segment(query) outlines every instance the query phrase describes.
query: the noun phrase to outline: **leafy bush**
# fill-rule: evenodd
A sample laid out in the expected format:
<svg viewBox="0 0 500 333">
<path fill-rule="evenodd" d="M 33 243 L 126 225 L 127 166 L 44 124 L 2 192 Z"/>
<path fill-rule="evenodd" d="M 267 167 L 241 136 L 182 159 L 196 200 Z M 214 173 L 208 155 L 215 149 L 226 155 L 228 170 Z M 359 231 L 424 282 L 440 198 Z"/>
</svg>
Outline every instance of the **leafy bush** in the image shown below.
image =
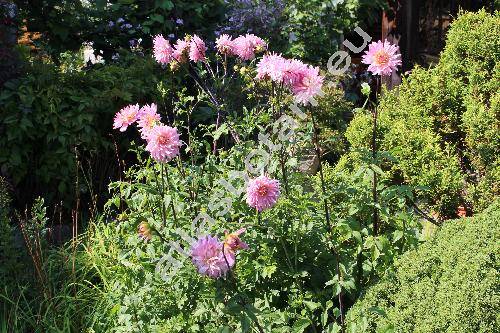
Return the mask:
<svg viewBox="0 0 500 333">
<path fill-rule="evenodd" d="M 43 49 L 57 59 L 60 53 L 79 50 L 83 42 L 92 42 L 95 50 L 103 51 L 104 59 L 111 59 L 113 54 L 120 48 L 129 49 L 131 41 L 142 38 L 146 47 L 150 47 L 150 40 L 143 37 L 147 35 L 154 35 L 160 32 L 176 34 L 195 31 L 202 32 L 211 31 L 218 22 L 222 19 L 224 8 L 222 1 L 165 0 L 161 1 L 130 0 L 122 1 L 91 1 L 45 0 L 43 6 L 27 1 L 22 3 L 20 7 L 23 16 L 26 20 L 29 31 L 37 31 L 43 33 L 44 38 L 40 39 Z"/>
<path fill-rule="evenodd" d="M 3 134 L 0 140 L 0 164 L 3 170 L 13 181 L 21 202 L 28 203 L 38 195 L 42 195 L 50 202 L 64 200 L 67 205 L 76 195 L 75 186 L 77 171 L 81 165 L 85 163 L 85 169 L 89 178 L 90 184 L 81 179 L 78 191 L 89 192 L 91 184 L 103 186 L 92 190 L 100 193 L 105 187 L 104 180 L 117 173 L 117 165 L 113 140 L 109 126 L 116 109 L 131 101 L 149 100 L 158 94 L 157 89 L 158 80 L 155 74 L 155 68 L 149 59 L 136 57 L 128 63 L 105 66 L 97 66 L 85 71 L 64 71 L 65 67 L 36 62 L 29 64 L 23 77 L 7 82 L 0 95 L 2 110 L 0 117 L 0 127 Z M 100 179 L 99 183 L 91 181 Z"/>
<path fill-rule="evenodd" d="M 494 332 L 499 326 L 498 311 L 500 307 L 499 282 L 499 261 L 498 255 L 500 248 L 498 243 L 500 212 L 500 201 L 497 200 L 493 205 L 475 217 L 447 221 L 434 237 L 415 250 L 408 252 L 395 262 L 395 274 L 389 274 L 380 282 L 368 290 L 366 294 L 352 307 L 347 316 L 351 332 L 475 332 Z"/>
<path fill-rule="evenodd" d="M 478 13 L 463 13 L 452 25 L 448 34 L 446 46 L 436 67 L 428 69 L 416 68 L 397 90 L 385 93 L 380 102 L 379 146 L 398 159 L 397 164 L 387 160 L 384 166 L 392 175 L 394 181 L 427 187 L 428 191 L 419 193 L 420 199 L 428 199 L 432 207 L 443 216 L 456 216 L 457 207 L 462 204 L 472 211 L 478 212 L 485 208 L 492 198 L 500 194 L 500 110 L 499 104 L 500 61 L 500 22 L 499 11 L 492 15 L 482 11 Z M 360 113 L 353 120 L 346 135 L 354 149 L 369 146 L 372 125 L 370 116 Z M 352 155 L 344 158 L 350 159 Z"/>
<path fill-rule="evenodd" d="M 310 61 L 326 61 L 339 47 L 341 42 L 340 38 L 342 34 L 351 32 L 361 21 L 360 16 L 367 15 L 376 12 L 385 6 L 385 1 L 369 1 L 357 0 L 337 1 L 307 0 L 294 0 L 288 1 L 285 13 L 286 17 L 286 23 L 283 28 L 285 38 L 289 39 L 289 48 L 288 53 L 294 56 L 304 58 Z"/>
<path fill-rule="evenodd" d="M 350 33 L 357 25 L 368 26 L 376 20 L 380 10 L 386 6 L 386 2 L 378 0 L 374 1 L 358 0 L 331 1 L 313 0 L 290 0 L 286 1 L 278 0 L 229 0 L 229 10 L 227 14 L 227 22 L 222 22 L 220 29 L 222 32 L 245 33 L 256 33 L 263 32 L 268 39 L 273 42 L 274 47 L 288 56 L 301 58 L 311 62 L 325 62 L 339 48 L 342 35 Z"/>
</svg>

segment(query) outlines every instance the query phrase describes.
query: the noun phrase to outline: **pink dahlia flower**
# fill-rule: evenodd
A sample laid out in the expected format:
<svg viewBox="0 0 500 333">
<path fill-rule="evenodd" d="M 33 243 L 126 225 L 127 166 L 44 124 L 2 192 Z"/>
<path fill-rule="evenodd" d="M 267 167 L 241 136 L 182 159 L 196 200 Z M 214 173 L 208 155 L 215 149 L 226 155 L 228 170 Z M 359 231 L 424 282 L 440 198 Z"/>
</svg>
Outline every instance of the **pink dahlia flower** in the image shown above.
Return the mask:
<svg viewBox="0 0 500 333">
<path fill-rule="evenodd" d="M 190 60 L 195 61 L 193 62 L 204 61 L 205 59 L 205 53 L 207 49 L 204 42 L 198 35 L 194 35 L 191 39 L 190 41 L 189 48 L 189 56 Z"/>
<path fill-rule="evenodd" d="M 324 78 L 319 74 L 319 67 L 308 66 L 302 74 L 301 73 L 302 78 L 294 83 L 292 87 L 292 91 L 297 102 L 306 105 L 309 103 L 310 99 L 317 95 L 321 90 L 323 83 Z"/>
<path fill-rule="evenodd" d="M 134 105 L 129 105 L 123 108 L 115 114 L 113 128 L 118 129 L 123 132 L 132 124 L 137 120 L 140 108 L 138 104 Z"/>
<path fill-rule="evenodd" d="M 175 59 L 180 63 L 186 62 L 187 60 L 190 47 L 190 45 L 188 41 L 181 39 L 179 39 L 174 46 L 173 57 Z"/>
<path fill-rule="evenodd" d="M 218 278 L 224 275 L 229 271 L 230 267 L 234 266 L 235 260 L 234 253 L 228 251 L 223 253 L 223 249 L 224 245 L 215 237 L 207 236 L 197 240 L 191 247 L 191 255 L 192 261 L 200 274 L 208 276 L 212 278 Z"/>
<path fill-rule="evenodd" d="M 362 58 L 362 62 L 369 65 L 368 70 L 374 74 L 383 76 L 384 75 L 389 75 L 395 70 L 402 64 L 401 58 L 401 54 L 399 52 L 399 47 L 390 43 L 386 40 L 384 42 L 380 41 L 376 42 L 372 42 L 369 46 L 369 49 L 365 53 Z"/>
<path fill-rule="evenodd" d="M 141 133 L 141 135 L 145 140 L 149 132 L 154 126 L 160 123 L 161 118 L 157 111 L 157 105 L 153 103 L 149 105 L 144 105 L 140 110 L 137 123 Z"/>
<path fill-rule="evenodd" d="M 218 38 L 216 40 L 216 47 L 219 53 L 223 55 L 233 55 L 233 47 L 234 47 L 232 38 L 228 35 L 227 34 L 223 34 Z"/>
<path fill-rule="evenodd" d="M 268 55 L 264 55 L 257 65 L 257 74 L 256 78 L 262 80 L 270 79 L 275 82 L 280 83 L 283 81 L 283 73 L 285 68 L 288 61 L 280 55 L 273 53 Z"/>
<path fill-rule="evenodd" d="M 254 208 L 259 212 L 274 206 L 278 199 L 280 194 L 279 181 L 272 179 L 265 176 L 260 176 L 256 178 L 249 181 L 246 191 L 246 201 L 248 205 Z"/>
<path fill-rule="evenodd" d="M 171 62 L 173 58 L 173 51 L 174 51 L 169 41 L 165 39 L 162 35 L 156 35 L 153 40 L 153 46 L 154 56 L 157 62 L 161 64 L 167 64 Z"/>
<path fill-rule="evenodd" d="M 260 52 L 265 50 L 267 46 L 265 42 L 260 38 L 252 34 L 248 34 L 246 35 L 237 37 L 233 42 L 233 48 L 234 52 L 242 61 L 251 60 L 255 57 L 255 52 Z"/>
<path fill-rule="evenodd" d="M 176 128 L 174 128 L 164 125 L 157 125 L 150 129 L 146 139 L 147 143 L 146 150 L 150 152 L 152 157 L 159 162 L 168 162 L 179 154 L 182 143 Z"/>
</svg>

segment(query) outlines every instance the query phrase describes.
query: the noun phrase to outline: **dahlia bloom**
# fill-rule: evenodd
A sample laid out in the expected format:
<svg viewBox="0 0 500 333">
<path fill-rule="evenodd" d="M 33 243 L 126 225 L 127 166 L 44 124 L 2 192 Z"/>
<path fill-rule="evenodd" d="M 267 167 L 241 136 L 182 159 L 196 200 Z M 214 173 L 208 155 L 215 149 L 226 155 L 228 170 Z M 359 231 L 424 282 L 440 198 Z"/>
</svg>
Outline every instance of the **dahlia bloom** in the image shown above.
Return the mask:
<svg viewBox="0 0 500 333">
<path fill-rule="evenodd" d="M 129 105 L 123 108 L 115 114 L 113 128 L 118 129 L 123 132 L 132 124 L 137 120 L 140 108 L 138 104 L 134 105 Z"/>
<path fill-rule="evenodd" d="M 256 52 L 260 52 L 265 50 L 267 46 L 265 42 L 260 38 L 252 34 L 248 34 L 246 35 L 237 37 L 233 42 L 233 51 L 242 61 L 250 60 L 254 58 Z"/>
<path fill-rule="evenodd" d="M 193 62 L 204 61 L 205 59 L 205 53 L 207 49 L 204 42 L 198 35 L 194 35 L 190 40 L 189 47 L 189 57 Z"/>
<path fill-rule="evenodd" d="M 147 143 L 146 150 L 150 152 L 152 157 L 159 162 L 168 162 L 179 154 L 182 143 L 180 140 L 179 134 L 176 129 L 165 125 L 157 125 L 148 131 L 146 139 Z"/>
<path fill-rule="evenodd" d="M 216 39 L 216 47 L 219 53 L 225 55 L 233 55 L 233 42 L 232 38 L 228 35 L 224 34 L 222 35 Z"/>
<path fill-rule="evenodd" d="M 286 61 L 282 69 L 282 79 L 284 84 L 291 88 L 298 84 L 300 84 L 303 79 L 307 74 L 308 70 L 308 66 L 300 60 L 292 59 Z"/>
<path fill-rule="evenodd" d="M 225 235 L 224 246 L 226 251 L 230 251 L 234 253 L 236 251 L 242 249 L 247 249 L 249 248 L 247 244 L 240 239 L 239 236 L 246 231 L 245 227 L 240 229 L 232 233 L 227 233 L 229 232 L 225 231 Z"/>
<path fill-rule="evenodd" d="M 268 55 L 264 55 L 257 65 L 257 74 L 256 78 L 262 80 L 270 79 L 275 82 L 280 83 L 283 79 L 283 74 L 286 64 L 288 61 L 280 55 L 273 53 Z"/>
<path fill-rule="evenodd" d="M 234 266 L 235 261 L 234 252 L 228 251 L 223 253 L 223 244 L 215 237 L 207 236 L 197 240 L 191 247 L 191 256 L 193 264 L 196 266 L 197 270 L 200 274 L 208 276 L 212 278 L 218 278 L 226 274 L 232 266 Z"/>
<path fill-rule="evenodd" d="M 302 78 L 298 81 L 296 81 L 292 87 L 292 91 L 297 102 L 306 105 L 309 103 L 310 99 L 317 95 L 321 90 L 323 83 L 324 78 L 319 74 L 319 67 L 308 66 L 303 73 L 301 73 Z"/>
<path fill-rule="evenodd" d="M 173 58 L 173 53 L 174 51 L 169 41 L 165 39 L 162 35 L 156 35 L 153 40 L 153 50 L 154 56 L 157 62 L 161 64 L 167 64 L 171 62 Z"/>
<path fill-rule="evenodd" d="M 386 40 L 384 42 L 380 41 L 376 42 L 372 42 L 369 46 L 369 49 L 365 53 L 362 58 L 362 63 L 369 65 L 368 70 L 374 74 L 383 76 L 384 75 L 389 75 L 395 70 L 402 64 L 401 58 L 401 54 L 399 52 L 399 47 L 390 43 Z"/>
<path fill-rule="evenodd" d="M 138 119 L 137 123 L 141 133 L 141 135 L 145 140 L 149 132 L 155 125 L 159 123 L 161 118 L 157 111 L 157 105 L 153 103 L 149 105 L 144 105 L 140 110 L 138 115 Z"/>
<path fill-rule="evenodd" d="M 173 57 L 175 59 L 180 63 L 187 61 L 188 55 L 190 49 L 190 45 L 188 41 L 181 39 L 179 39 L 174 46 Z"/>
<path fill-rule="evenodd" d="M 248 205 L 256 209 L 260 212 L 266 209 L 273 207 L 277 201 L 279 197 L 280 193 L 279 185 L 279 181 L 271 179 L 263 175 L 249 181 L 246 191 L 246 201 Z"/>
</svg>

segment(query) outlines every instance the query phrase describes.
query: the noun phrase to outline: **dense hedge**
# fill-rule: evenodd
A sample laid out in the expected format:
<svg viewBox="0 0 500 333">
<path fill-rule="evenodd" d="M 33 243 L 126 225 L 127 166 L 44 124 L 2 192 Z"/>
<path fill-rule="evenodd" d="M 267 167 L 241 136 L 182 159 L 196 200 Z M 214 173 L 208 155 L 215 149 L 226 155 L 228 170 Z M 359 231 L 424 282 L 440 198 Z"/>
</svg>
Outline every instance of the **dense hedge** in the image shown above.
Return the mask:
<svg viewBox="0 0 500 333">
<path fill-rule="evenodd" d="M 416 250 L 408 252 L 395 264 L 395 273 L 389 275 L 367 292 L 364 296 L 349 312 L 347 318 L 352 332 L 362 332 L 364 326 L 367 332 L 378 332 L 393 328 L 397 332 L 456 332 L 467 333 L 494 332 L 500 323 L 499 264 L 498 255 L 500 251 L 498 240 L 500 236 L 500 201 L 498 200 L 477 217 L 448 221 L 433 238 Z"/>
<path fill-rule="evenodd" d="M 35 62 L 26 66 L 24 75 L 18 79 L 7 82 L 0 95 L 0 133 L 0 164 L 2 173 L 14 184 L 17 197 L 22 202 L 28 202 L 36 195 L 44 195 L 46 199 L 67 200 L 75 196 L 76 153 L 87 172 L 87 178 L 101 179 L 103 188 L 94 190 L 106 191 L 105 182 L 117 167 L 111 126 L 114 113 L 125 105 L 133 101 L 149 102 L 156 100 L 158 78 L 154 71 L 159 70 L 149 58 L 135 57 L 130 63 L 100 66 L 80 71 L 64 70 L 63 66 Z M 86 191 L 87 182 L 82 178 L 80 182 L 80 190 Z"/>
<path fill-rule="evenodd" d="M 399 89 L 385 94 L 380 103 L 379 144 L 382 150 L 390 152 L 399 162 L 393 163 L 388 161 L 384 166 L 395 180 L 403 181 L 415 186 L 425 186 L 431 190 L 421 194 L 421 198 L 429 199 L 434 209 L 444 216 L 454 216 L 458 205 L 463 204 L 471 210 L 477 212 L 485 208 L 500 191 L 500 37 L 500 11 L 492 15 L 482 11 L 478 13 L 463 13 L 452 25 L 448 34 L 446 46 L 436 67 L 428 69 L 416 68 L 403 82 Z M 347 138 L 354 148 L 369 147 L 372 124 L 371 115 L 359 113 L 353 120 L 347 132 Z M 352 154 L 344 159 L 352 159 Z"/>
</svg>

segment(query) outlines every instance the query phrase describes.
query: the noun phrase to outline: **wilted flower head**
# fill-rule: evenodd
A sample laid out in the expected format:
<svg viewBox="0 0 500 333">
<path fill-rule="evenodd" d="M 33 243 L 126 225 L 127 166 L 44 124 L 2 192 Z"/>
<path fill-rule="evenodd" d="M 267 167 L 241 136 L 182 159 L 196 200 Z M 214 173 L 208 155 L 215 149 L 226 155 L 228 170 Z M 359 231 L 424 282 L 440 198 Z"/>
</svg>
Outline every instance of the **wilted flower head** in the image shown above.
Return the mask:
<svg viewBox="0 0 500 333">
<path fill-rule="evenodd" d="M 249 248 L 247 244 L 240 239 L 239 236 L 246 231 L 245 227 L 240 229 L 232 233 L 228 233 L 228 231 L 225 232 L 225 236 L 224 245 L 226 251 L 230 251 L 234 252 L 241 249 L 247 249 Z"/>
<path fill-rule="evenodd" d="M 205 53 L 207 49 L 204 42 L 198 35 L 194 35 L 190 40 L 189 47 L 189 56 L 190 60 L 195 61 L 193 62 L 204 61 L 205 59 Z"/>
<path fill-rule="evenodd" d="M 138 231 L 139 237 L 140 238 L 147 242 L 148 241 L 152 239 L 153 231 L 149 223 L 147 222 L 141 222 L 138 227 Z"/>
<path fill-rule="evenodd" d="M 118 129 L 123 132 L 127 129 L 127 127 L 134 123 L 137 119 L 139 111 L 140 108 L 138 104 L 134 105 L 129 105 L 123 108 L 118 112 L 115 114 L 113 127 L 114 129 Z"/>
<path fill-rule="evenodd" d="M 161 64 L 167 64 L 171 62 L 173 58 L 173 53 L 174 51 L 169 41 L 165 39 L 162 35 L 156 35 L 153 40 L 153 50 L 154 56 L 157 62 Z"/>
<path fill-rule="evenodd" d="M 242 60 L 250 60 L 254 58 L 256 52 L 260 52 L 265 51 L 267 46 L 265 42 L 260 38 L 252 34 L 248 34 L 246 35 L 237 37 L 233 42 L 233 50 L 236 55 Z"/>
<path fill-rule="evenodd" d="M 176 129 L 165 125 L 157 125 L 150 129 L 146 139 L 147 143 L 146 150 L 150 152 L 152 157 L 157 161 L 162 162 L 167 162 L 171 160 L 179 154 L 179 151 L 182 144 L 180 140 L 179 134 Z"/>
<path fill-rule="evenodd" d="M 191 256 L 193 264 L 196 266 L 199 273 L 213 278 L 218 278 L 226 274 L 233 265 L 234 267 L 235 260 L 234 253 L 229 251 L 223 253 L 223 244 L 215 237 L 207 236 L 197 240 L 191 247 Z"/>
<path fill-rule="evenodd" d="M 249 181 L 246 192 L 246 201 L 248 205 L 254 208 L 259 212 L 274 206 L 278 199 L 280 194 L 279 181 L 271 179 L 263 175 Z"/>
<path fill-rule="evenodd" d="M 362 58 L 362 62 L 369 65 L 368 70 L 374 74 L 379 75 L 389 75 L 395 70 L 402 64 L 398 46 L 392 44 L 385 40 L 384 42 L 380 41 L 371 43 L 368 50 Z"/>
<path fill-rule="evenodd" d="M 153 127 L 159 123 L 161 118 L 157 111 L 157 104 L 153 103 L 149 105 L 144 105 L 140 110 L 137 123 L 141 133 L 141 136 L 146 139 L 149 132 Z"/>
<path fill-rule="evenodd" d="M 216 47 L 219 53 L 225 55 L 233 55 L 233 42 L 232 38 L 228 35 L 224 34 L 222 35 L 216 39 Z"/>
</svg>

